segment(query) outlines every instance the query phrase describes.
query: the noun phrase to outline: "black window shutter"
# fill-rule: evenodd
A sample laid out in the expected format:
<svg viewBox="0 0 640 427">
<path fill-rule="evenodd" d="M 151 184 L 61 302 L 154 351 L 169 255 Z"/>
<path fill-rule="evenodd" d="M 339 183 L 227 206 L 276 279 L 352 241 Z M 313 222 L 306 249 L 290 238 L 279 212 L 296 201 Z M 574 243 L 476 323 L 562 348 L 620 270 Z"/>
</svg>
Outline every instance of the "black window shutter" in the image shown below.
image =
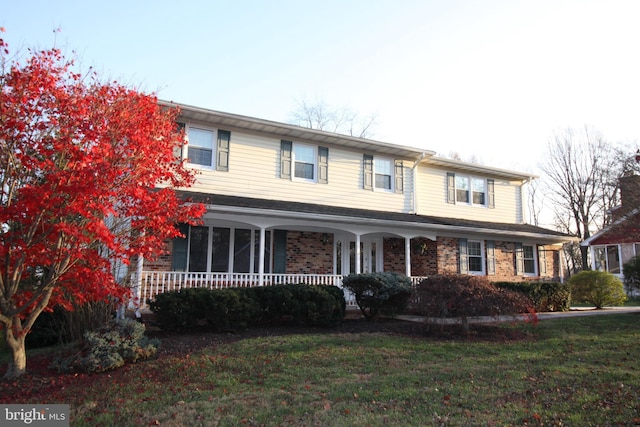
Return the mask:
<svg viewBox="0 0 640 427">
<path fill-rule="evenodd" d="M 178 229 L 184 237 L 177 237 L 173 239 L 172 258 L 172 271 L 187 271 L 188 240 L 189 230 L 189 224 L 179 224 Z"/>
<path fill-rule="evenodd" d="M 324 147 L 318 147 L 318 183 L 324 184 L 328 183 L 328 148 Z"/>
<path fill-rule="evenodd" d="M 182 159 L 184 147 L 184 144 L 176 144 L 176 145 L 173 150 L 174 157 L 180 161 L 181 163 Z M 180 132 L 185 132 L 187 126 L 183 123 L 178 122 L 176 123 L 177 127 L 177 131 Z"/>
<path fill-rule="evenodd" d="M 273 235 L 274 254 L 273 255 L 274 261 L 273 272 L 277 274 L 286 274 L 286 257 L 287 235 L 287 230 L 274 230 Z"/>
<path fill-rule="evenodd" d="M 495 208 L 495 193 L 494 186 L 495 188 L 494 180 L 492 179 L 488 179 L 487 182 L 487 192 L 488 208 L 492 208 L 491 209 Z"/>
<path fill-rule="evenodd" d="M 403 193 L 403 163 L 401 160 L 397 160 L 394 162 L 395 178 L 395 190 L 393 190 L 397 193 Z"/>
<path fill-rule="evenodd" d="M 453 204 L 455 204 L 456 193 L 455 188 L 455 174 L 451 172 L 447 172 L 447 202 Z"/>
<path fill-rule="evenodd" d="M 495 248 L 495 241 L 486 241 L 487 275 L 496 275 L 496 269 Z"/>
<path fill-rule="evenodd" d="M 364 174 L 363 179 L 363 188 L 366 190 L 373 190 L 373 155 L 363 154 L 363 170 Z"/>
<path fill-rule="evenodd" d="M 468 240 L 461 237 L 458 241 L 459 251 L 459 274 L 468 274 Z"/>
<path fill-rule="evenodd" d="M 538 254 L 539 274 L 541 277 L 547 276 L 546 256 L 546 252 L 544 246 L 538 246 L 537 249 Z"/>
<path fill-rule="evenodd" d="M 523 244 L 521 243 L 515 243 L 515 259 L 516 271 L 516 275 L 523 275 L 524 273 L 524 257 Z"/>
<path fill-rule="evenodd" d="M 217 164 L 216 169 L 220 171 L 228 171 L 229 167 L 229 160 L 230 138 L 230 131 L 219 130 L 218 133 L 217 159 Z"/>
<path fill-rule="evenodd" d="M 280 177 L 284 179 L 291 179 L 292 155 L 292 141 L 281 140 L 281 166 Z"/>
</svg>

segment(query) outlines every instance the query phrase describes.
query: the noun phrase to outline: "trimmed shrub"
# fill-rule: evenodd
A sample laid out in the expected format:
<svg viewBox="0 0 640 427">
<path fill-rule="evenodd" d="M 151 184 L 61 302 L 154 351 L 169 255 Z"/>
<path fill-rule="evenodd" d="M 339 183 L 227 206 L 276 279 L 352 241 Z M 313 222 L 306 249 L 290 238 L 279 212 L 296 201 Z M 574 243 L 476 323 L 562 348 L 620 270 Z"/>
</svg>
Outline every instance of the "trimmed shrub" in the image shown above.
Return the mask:
<svg viewBox="0 0 640 427">
<path fill-rule="evenodd" d="M 268 323 L 278 321 L 291 321 L 302 326 L 335 326 L 343 321 L 346 305 L 343 292 L 340 288 L 332 286 L 293 284 L 263 287 L 216 289 L 192 288 L 158 294 L 154 300 L 149 301 L 151 310 L 156 314 L 158 325 L 164 330 L 191 330 L 200 329 L 216 331 L 232 331 L 246 328 L 250 325 Z"/>
<path fill-rule="evenodd" d="M 570 309 L 571 297 L 571 291 L 570 287 L 567 283 L 551 282 L 497 282 L 493 284 L 502 289 L 506 289 L 522 293 L 532 300 L 535 311 L 540 312 L 548 312 L 567 311 Z"/>
<path fill-rule="evenodd" d="M 274 286 L 250 288 L 246 290 L 254 295 L 252 296 L 260 306 L 260 314 L 254 323 L 266 323 L 284 321 L 290 321 L 301 326 L 335 327 L 342 322 L 345 314 L 346 304 L 343 291 L 339 287 L 331 286 L 296 284 Z"/>
<path fill-rule="evenodd" d="M 624 283 L 626 284 L 627 288 L 627 292 L 631 295 L 634 290 L 640 290 L 640 256 L 637 256 L 624 263 L 623 266 Z"/>
<path fill-rule="evenodd" d="M 210 330 L 219 332 L 245 329 L 259 311 L 258 305 L 243 288 L 216 289 L 200 288 L 188 288 L 175 291 L 158 294 L 154 300 L 149 301 L 151 310 L 155 313 L 158 324 L 163 330 L 179 330 L 183 331 L 198 330 Z"/>
<path fill-rule="evenodd" d="M 572 299 L 577 302 L 593 304 L 598 310 L 606 306 L 613 306 L 622 305 L 626 299 L 623 283 L 615 276 L 609 272 L 594 270 L 587 270 L 576 274 L 569 279 L 572 295 Z"/>
<path fill-rule="evenodd" d="M 156 353 L 159 344 L 159 340 L 150 340 L 144 335 L 145 327 L 142 323 L 129 319 L 114 320 L 96 331 L 89 331 L 85 333 L 83 346 L 79 353 L 65 359 L 55 361 L 54 366 L 61 372 L 71 372 L 75 371 L 90 372 L 100 372 L 118 368 L 127 363 L 134 363 L 139 360 L 150 357 Z"/>
<path fill-rule="evenodd" d="M 421 314 L 430 318 L 459 318 L 463 333 L 468 333 L 468 317 L 486 316 L 513 315 L 532 312 L 533 305 L 530 299 L 521 293 L 505 289 L 501 289 L 491 284 L 483 277 L 460 275 L 434 275 L 422 281 L 416 288 L 419 301 L 419 310 Z"/>
<path fill-rule="evenodd" d="M 392 316 L 405 310 L 412 293 L 412 286 L 410 278 L 404 275 L 393 272 L 381 272 L 378 273 L 350 274 L 343 278 L 343 286 L 354 294 L 357 304 L 365 318 L 369 320 L 373 319 L 381 312 Z"/>
</svg>

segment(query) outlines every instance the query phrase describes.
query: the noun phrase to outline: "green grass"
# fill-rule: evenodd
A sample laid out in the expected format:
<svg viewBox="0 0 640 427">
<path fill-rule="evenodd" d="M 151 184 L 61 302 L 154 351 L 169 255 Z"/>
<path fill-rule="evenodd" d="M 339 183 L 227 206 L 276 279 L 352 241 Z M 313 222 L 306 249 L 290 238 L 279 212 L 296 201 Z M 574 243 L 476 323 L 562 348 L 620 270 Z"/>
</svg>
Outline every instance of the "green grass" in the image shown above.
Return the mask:
<svg viewBox="0 0 640 427">
<path fill-rule="evenodd" d="M 327 333 L 253 338 L 178 357 L 167 357 L 146 361 L 119 371 L 90 376 L 77 386 L 72 383 L 56 393 L 58 403 L 70 403 L 72 426 L 151 425 L 174 426 L 403 426 L 554 425 L 561 426 L 640 425 L 640 316 L 630 314 L 599 316 L 545 320 L 536 325 L 504 326 L 527 329 L 531 339 L 503 343 L 456 340 L 440 341 L 425 337 L 406 337 L 381 334 L 347 334 Z"/>
</svg>

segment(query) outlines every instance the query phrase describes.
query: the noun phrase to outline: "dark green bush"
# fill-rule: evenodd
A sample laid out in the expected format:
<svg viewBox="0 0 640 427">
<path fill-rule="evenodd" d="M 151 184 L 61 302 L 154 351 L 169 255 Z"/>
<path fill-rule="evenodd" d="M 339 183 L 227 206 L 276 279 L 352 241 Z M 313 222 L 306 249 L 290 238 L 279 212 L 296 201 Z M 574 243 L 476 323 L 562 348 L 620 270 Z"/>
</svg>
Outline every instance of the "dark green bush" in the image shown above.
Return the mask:
<svg viewBox="0 0 640 427">
<path fill-rule="evenodd" d="M 608 306 L 622 305 L 626 299 L 622 282 L 615 276 L 609 272 L 593 270 L 588 270 L 576 274 L 569 279 L 572 295 L 572 299 L 577 302 L 593 304 L 598 309 Z"/>
<path fill-rule="evenodd" d="M 623 268 L 624 282 L 627 287 L 627 292 L 631 295 L 634 290 L 640 290 L 640 255 L 631 259 L 623 264 Z"/>
<path fill-rule="evenodd" d="M 277 321 L 289 320 L 300 326 L 310 326 L 331 327 L 340 324 L 344 318 L 346 304 L 343 291 L 339 287 L 301 284 L 291 284 L 287 285 L 249 288 L 248 290 L 259 304 L 261 308 L 260 315 L 256 321 L 260 323 L 267 323 Z"/>
<path fill-rule="evenodd" d="M 381 272 L 377 273 L 351 274 L 343 277 L 343 286 L 354 294 L 357 304 L 365 318 L 368 320 L 375 318 L 380 312 L 392 315 L 399 313 L 405 310 L 412 293 L 412 286 L 410 278 L 404 275 L 393 272 Z"/>
<path fill-rule="evenodd" d="M 118 368 L 127 363 L 134 363 L 138 360 L 150 357 L 156 353 L 159 344 L 159 340 L 150 340 L 144 335 L 145 327 L 142 323 L 129 319 L 113 320 L 96 331 L 89 331 L 85 333 L 83 346 L 77 354 L 64 359 L 56 360 L 53 365 L 61 372 L 72 372 L 76 371 L 87 372 L 100 372 Z"/>
<path fill-rule="evenodd" d="M 506 289 L 522 293 L 528 297 L 533 303 L 534 309 L 538 312 L 548 312 L 567 311 L 570 309 L 571 297 L 571 291 L 568 283 L 550 282 L 497 282 L 493 284 L 502 289 Z"/>
<path fill-rule="evenodd" d="M 302 326 L 334 326 L 342 322 L 345 312 L 345 303 L 343 291 L 337 287 L 314 285 L 292 284 L 286 285 L 246 288 L 213 289 L 199 288 L 187 289 L 159 294 L 155 299 L 149 302 L 151 310 L 155 313 L 159 326 L 166 330 L 186 330 L 203 329 L 217 331 L 228 331 L 243 329 L 252 324 L 261 324 L 279 321 L 291 321 Z"/>
<path fill-rule="evenodd" d="M 532 312 L 532 301 L 521 293 L 505 289 L 501 289 L 491 284 L 483 277 L 463 275 L 434 275 L 422 281 L 416 288 L 419 310 L 426 318 L 460 318 L 463 332 L 468 332 L 468 317 L 487 316 L 512 315 Z"/>
<path fill-rule="evenodd" d="M 181 330 L 185 331 L 194 330 L 231 331 L 241 329 L 245 329 L 255 316 L 258 311 L 258 307 L 243 288 L 216 289 L 198 288 L 189 288 L 176 291 L 168 292 L 157 295 L 155 300 L 149 301 L 151 310 L 155 313 L 158 324 L 164 330 Z"/>
</svg>

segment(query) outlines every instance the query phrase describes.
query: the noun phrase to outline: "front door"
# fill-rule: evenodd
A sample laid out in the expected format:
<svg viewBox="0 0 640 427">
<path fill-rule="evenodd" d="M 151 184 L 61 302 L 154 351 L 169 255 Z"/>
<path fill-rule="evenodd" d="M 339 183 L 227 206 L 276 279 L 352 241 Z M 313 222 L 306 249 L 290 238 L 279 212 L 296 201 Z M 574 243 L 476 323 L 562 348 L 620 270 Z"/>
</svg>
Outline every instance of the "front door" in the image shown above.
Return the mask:
<svg viewBox="0 0 640 427">
<path fill-rule="evenodd" d="M 383 271 L 382 238 L 378 238 L 362 237 L 360 243 L 360 265 L 362 273 L 379 272 Z M 341 274 L 345 275 L 356 272 L 356 242 L 351 238 L 345 238 L 341 239 L 336 239 L 336 274 Z"/>
</svg>

